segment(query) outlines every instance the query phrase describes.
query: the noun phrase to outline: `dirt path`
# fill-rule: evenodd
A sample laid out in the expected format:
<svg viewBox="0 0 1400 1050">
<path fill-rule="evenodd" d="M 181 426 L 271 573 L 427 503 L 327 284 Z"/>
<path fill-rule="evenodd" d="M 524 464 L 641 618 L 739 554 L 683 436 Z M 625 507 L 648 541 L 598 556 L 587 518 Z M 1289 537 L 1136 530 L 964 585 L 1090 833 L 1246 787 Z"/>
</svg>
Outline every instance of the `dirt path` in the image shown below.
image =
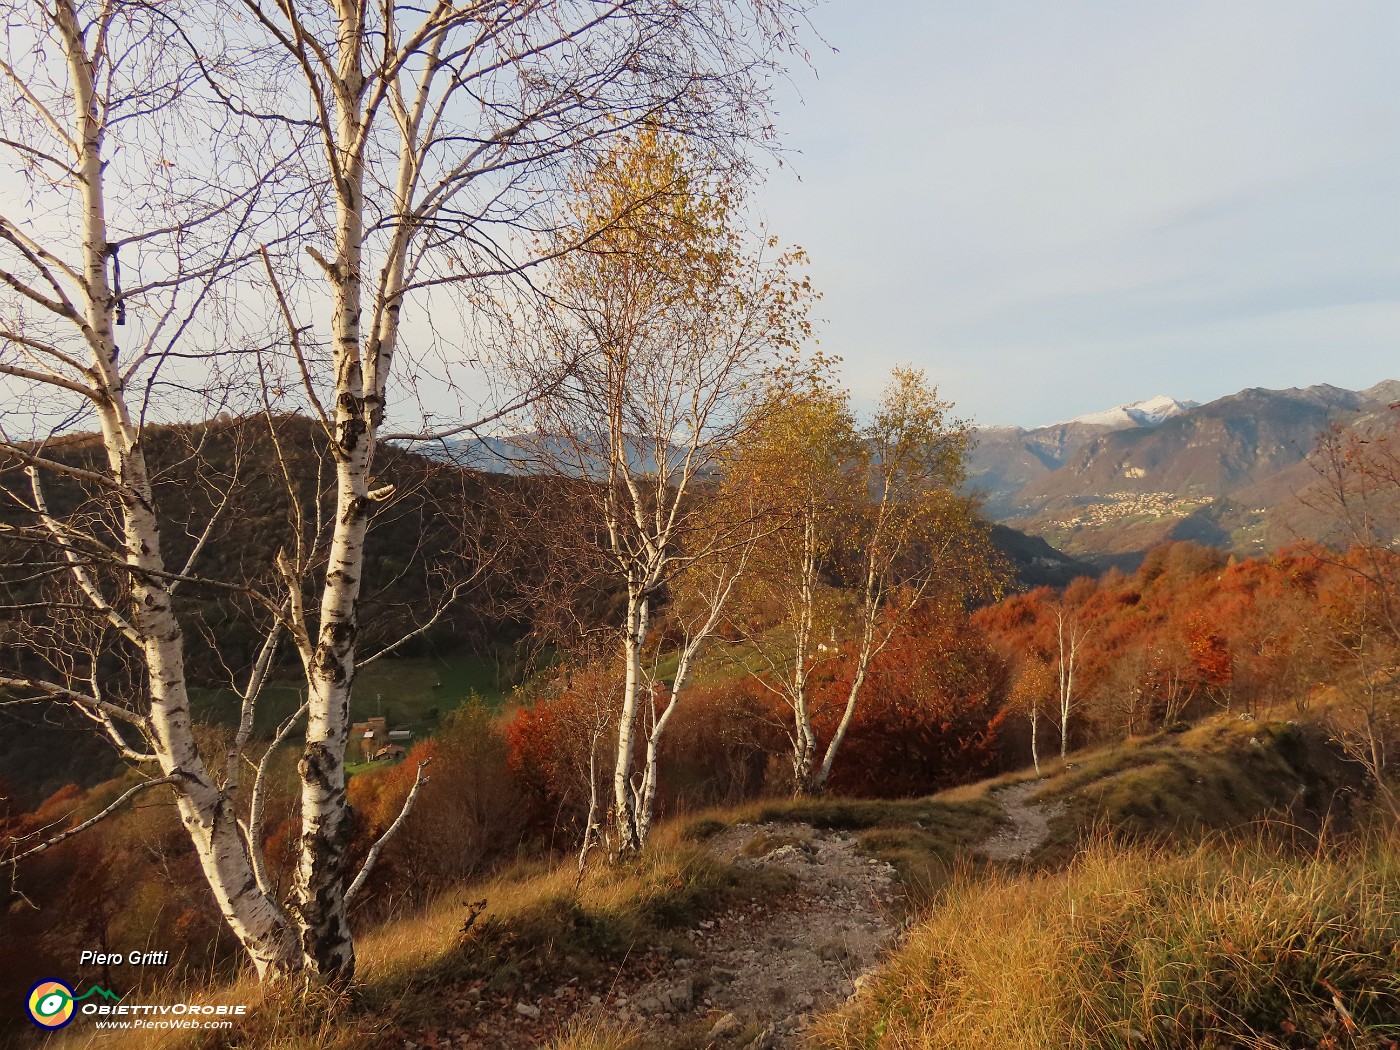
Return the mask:
<svg viewBox="0 0 1400 1050">
<path fill-rule="evenodd" d="M 992 791 L 991 795 L 1003 808 L 1011 823 L 998 830 L 980 847 L 980 851 L 991 860 L 1007 861 L 1025 859 L 1048 840 L 1050 832 L 1049 821 L 1063 811 L 1064 803 L 1031 804 L 1029 800 L 1043 786 L 1037 779 Z"/>
<path fill-rule="evenodd" d="M 781 869 L 796 878 L 796 890 L 764 910 L 725 913 L 687 933 L 696 950 L 695 957 L 676 959 L 667 972 L 638 990 L 622 1007 L 624 1019 L 649 1022 L 650 1044 L 661 1047 L 685 1034 L 704 1037 L 700 1045 L 720 1047 L 785 1048 L 801 1046 L 801 1034 L 815 1013 L 851 996 L 860 978 L 880 963 L 883 948 L 895 931 L 889 915 L 897 894 L 891 866 L 859 855 L 853 837 L 790 822 L 735 826 L 710 841 L 712 852 L 741 866 Z"/>
<path fill-rule="evenodd" d="M 701 921 L 684 933 L 690 949 L 673 951 L 664 945 L 639 946 L 607 981 L 582 984 L 573 979 L 551 990 L 528 987 L 519 999 L 491 996 L 478 980 L 453 991 L 447 1018 L 416 1027 L 396 1044 L 404 1050 L 521 1050 L 542 1045 L 580 1019 L 642 1031 L 647 1050 L 685 1047 L 689 1050 L 797 1050 L 813 1015 L 854 995 L 858 982 L 882 961 L 885 947 L 894 935 L 899 892 L 890 865 L 860 855 L 853 836 L 791 822 L 732 826 L 706 843 L 712 853 L 741 867 L 782 870 L 793 876 L 794 890 L 766 902 L 755 898 Z"/>
<path fill-rule="evenodd" d="M 745 868 L 786 871 L 795 883 L 792 891 L 770 900 L 749 900 L 703 920 L 684 932 L 689 948 L 673 950 L 663 945 L 639 946 L 607 981 L 586 986 L 571 980 L 550 992 L 538 988 L 517 1000 L 488 998 L 478 983 L 463 991 L 474 1001 L 464 1025 L 451 1033 L 435 1027 L 403 1042 L 404 1050 L 470 1047 L 474 1050 L 516 1050 L 539 1046 L 580 1018 L 642 1031 L 647 1050 L 681 1047 L 711 1050 L 800 1050 L 813 1016 L 845 1001 L 884 960 L 897 931 L 899 888 L 891 865 L 860 855 L 854 835 L 798 823 L 737 824 L 710 839 L 706 846 L 717 857 Z M 1063 803 L 1034 804 L 1030 800 L 1043 784 L 1033 780 L 991 792 L 1010 820 L 979 848 L 990 860 L 1023 860 L 1049 839 L 1049 821 L 1063 811 Z"/>
</svg>

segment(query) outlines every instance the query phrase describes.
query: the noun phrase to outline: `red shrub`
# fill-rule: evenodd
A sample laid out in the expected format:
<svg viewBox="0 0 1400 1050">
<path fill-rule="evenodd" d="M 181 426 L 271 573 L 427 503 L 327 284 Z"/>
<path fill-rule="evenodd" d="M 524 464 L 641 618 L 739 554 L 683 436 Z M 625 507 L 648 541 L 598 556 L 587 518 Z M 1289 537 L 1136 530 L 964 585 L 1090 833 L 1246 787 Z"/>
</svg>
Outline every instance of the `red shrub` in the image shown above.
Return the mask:
<svg viewBox="0 0 1400 1050">
<path fill-rule="evenodd" d="M 661 748 L 663 808 L 668 811 L 694 807 L 737 802 L 760 794 L 770 780 L 784 780 L 768 776 L 770 763 L 781 761 L 786 769 L 786 740 L 769 691 L 750 676 L 691 686 L 684 694 Z"/>
<path fill-rule="evenodd" d="M 828 785 L 831 790 L 852 795 L 890 797 L 924 794 L 983 776 L 995 760 L 1001 721 L 999 710 L 1006 683 L 1005 665 L 960 612 L 924 607 L 908 621 L 872 665 L 855 716 L 833 766 Z M 822 686 L 820 725 L 822 739 L 829 739 L 844 706 L 853 668 L 848 660 L 840 673 Z"/>
<path fill-rule="evenodd" d="M 605 813 L 608 794 L 604 787 L 611 772 L 616 730 L 616 713 L 621 697 L 622 681 L 609 666 L 591 665 L 562 674 L 549 694 L 530 707 L 517 710 L 505 729 L 509 770 L 535 814 L 534 829 L 553 840 L 556 834 L 564 834 L 570 842 L 581 837 L 589 805 L 591 776 L 598 785 L 600 806 Z"/>
</svg>

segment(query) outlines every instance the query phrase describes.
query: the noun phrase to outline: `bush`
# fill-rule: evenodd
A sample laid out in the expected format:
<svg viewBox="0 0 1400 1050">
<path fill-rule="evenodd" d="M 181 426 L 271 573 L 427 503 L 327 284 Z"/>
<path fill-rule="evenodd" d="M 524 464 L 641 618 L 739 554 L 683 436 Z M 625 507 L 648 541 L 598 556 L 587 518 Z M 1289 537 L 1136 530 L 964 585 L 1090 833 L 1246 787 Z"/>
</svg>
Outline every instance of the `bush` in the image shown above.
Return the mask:
<svg viewBox="0 0 1400 1050">
<path fill-rule="evenodd" d="M 610 666 L 594 664 L 562 672 L 546 695 L 529 707 L 519 708 L 506 726 L 508 766 L 530 807 L 533 832 L 547 838 L 552 846 L 568 846 L 581 841 L 590 803 L 590 778 L 597 783 L 601 808 L 606 810 L 616 735 L 616 717 L 621 697 L 622 679 Z"/>
<path fill-rule="evenodd" d="M 758 796 L 767 784 L 769 762 L 780 757 L 786 742 L 769 710 L 773 699 L 762 685 L 748 677 L 692 685 L 685 692 L 662 745 L 662 809 L 671 811 L 716 805 L 729 805 Z"/>
<path fill-rule="evenodd" d="M 398 815 L 415 778 L 420 760 L 431 758 L 426 782 L 407 821 L 383 852 L 367 889 L 378 892 L 381 909 L 391 902 L 383 896 L 390 889 L 419 904 L 435 890 L 484 871 L 503 855 L 513 854 L 529 824 L 529 809 L 510 769 L 508 741 L 497 719 L 476 697 L 447 716 L 436 736 L 415 746 L 404 761 L 387 769 L 358 774 L 350 780 L 349 795 L 357 814 L 356 857 L 360 859 Z"/>
<path fill-rule="evenodd" d="M 871 666 L 852 722 L 827 784 L 835 792 L 864 797 L 895 798 L 926 794 L 984 776 L 996 759 L 1002 718 L 998 712 L 1005 689 L 1005 666 L 960 611 L 924 606 L 910 617 Z M 844 707 L 853 671 L 849 660 L 840 672 L 818 686 L 819 728 L 823 740 L 829 739 Z"/>
</svg>

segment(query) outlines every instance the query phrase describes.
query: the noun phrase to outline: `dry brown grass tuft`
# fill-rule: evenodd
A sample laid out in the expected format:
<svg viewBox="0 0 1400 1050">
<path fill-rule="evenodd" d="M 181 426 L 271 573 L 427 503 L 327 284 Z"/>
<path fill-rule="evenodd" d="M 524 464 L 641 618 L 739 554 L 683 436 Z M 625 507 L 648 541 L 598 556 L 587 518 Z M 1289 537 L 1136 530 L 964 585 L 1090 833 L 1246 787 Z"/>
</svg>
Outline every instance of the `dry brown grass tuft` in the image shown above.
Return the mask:
<svg viewBox="0 0 1400 1050">
<path fill-rule="evenodd" d="M 1334 857 L 1288 854 L 1270 846 L 1203 844 L 1188 853 L 1096 842 L 1061 874 L 959 876 L 874 985 L 850 1006 L 823 1019 L 817 1041 L 841 1050 L 879 1046 L 963 1050 L 1017 1046 L 1085 1050 L 1107 1047 L 1194 1048 L 1383 1047 L 1400 1035 L 1400 846 L 1392 839 Z"/>
<path fill-rule="evenodd" d="M 634 1029 L 616 1026 L 597 1021 L 576 1023 L 564 1034 L 548 1043 L 548 1050 L 639 1050 L 643 1043 L 641 1033 Z"/>
</svg>

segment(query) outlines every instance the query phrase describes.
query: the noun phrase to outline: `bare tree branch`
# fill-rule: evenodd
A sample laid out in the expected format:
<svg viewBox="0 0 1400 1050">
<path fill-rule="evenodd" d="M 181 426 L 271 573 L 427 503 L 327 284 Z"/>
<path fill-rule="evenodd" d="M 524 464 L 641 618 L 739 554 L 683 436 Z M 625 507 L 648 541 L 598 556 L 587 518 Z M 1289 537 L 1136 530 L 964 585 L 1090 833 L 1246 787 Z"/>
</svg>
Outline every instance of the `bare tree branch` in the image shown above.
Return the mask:
<svg viewBox="0 0 1400 1050">
<path fill-rule="evenodd" d="M 424 775 L 424 771 L 431 762 L 431 757 L 419 762 L 415 780 L 398 815 L 371 848 L 359 872 L 346 890 L 345 898 L 347 908 L 370 875 L 384 847 L 398 832 L 409 815 L 421 789 L 431 779 Z"/>
<path fill-rule="evenodd" d="M 37 855 L 90 828 L 113 814 L 129 799 L 142 792 L 161 785 L 178 783 L 182 778 L 178 773 L 167 776 L 145 781 L 129 789 L 97 814 L 25 851 L 0 860 L 0 864 L 13 866 L 30 857 Z"/>
</svg>

